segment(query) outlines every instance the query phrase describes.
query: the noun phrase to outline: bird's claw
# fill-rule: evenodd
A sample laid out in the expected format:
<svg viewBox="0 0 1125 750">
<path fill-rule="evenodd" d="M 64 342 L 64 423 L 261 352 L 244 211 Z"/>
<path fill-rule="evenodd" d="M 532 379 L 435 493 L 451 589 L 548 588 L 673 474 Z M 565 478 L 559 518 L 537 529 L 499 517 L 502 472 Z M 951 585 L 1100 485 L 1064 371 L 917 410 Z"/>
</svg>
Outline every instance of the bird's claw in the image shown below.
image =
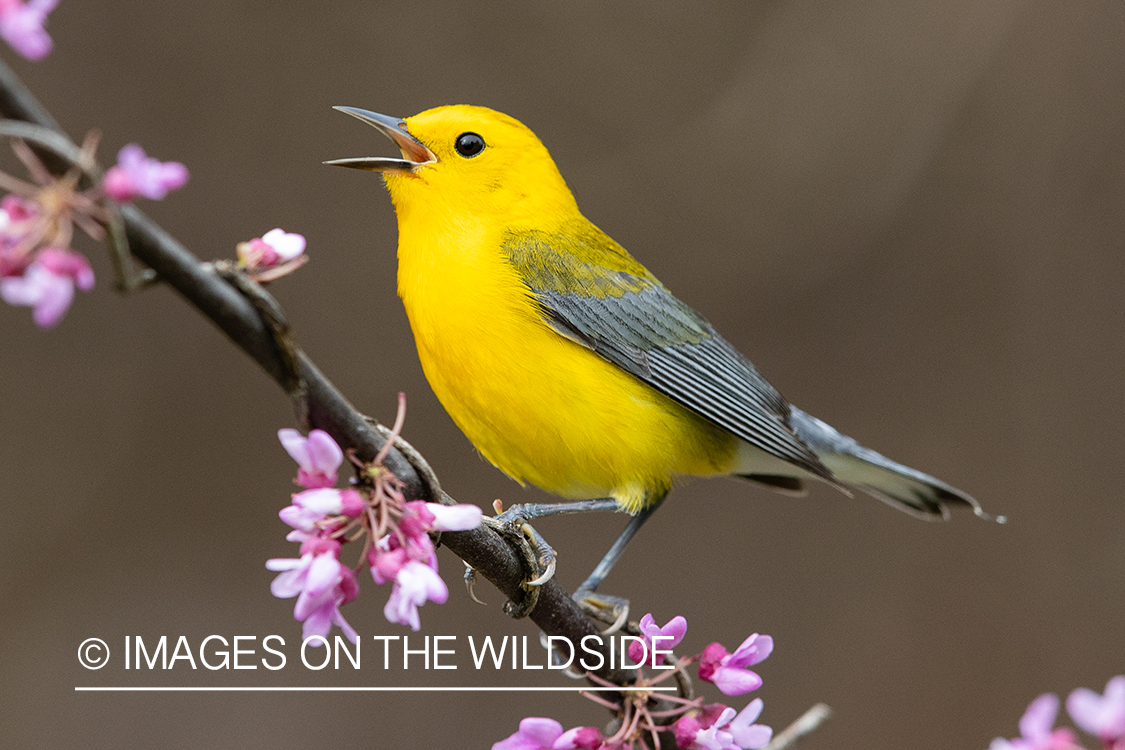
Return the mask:
<svg viewBox="0 0 1125 750">
<path fill-rule="evenodd" d="M 504 612 L 516 619 L 527 617 L 537 604 L 540 586 L 550 580 L 554 573 L 556 556 L 554 551 L 528 523 L 516 514 L 508 514 L 518 509 L 515 505 L 511 510 L 496 517 L 485 517 L 482 522 L 511 542 L 513 547 L 520 556 L 526 569 L 534 572 L 535 577 L 525 580 L 520 587 L 526 594 L 521 601 L 510 600 L 504 604 Z"/>
<path fill-rule="evenodd" d="M 524 586 L 538 587 L 544 584 L 553 578 L 556 570 L 556 559 L 552 551 L 552 555 L 544 566 L 544 556 L 539 557 L 539 564 L 544 568 L 544 572 L 536 578 L 524 582 Z"/>
<path fill-rule="evenodd" d="M 465 565 L 464 580 L 469 597 L 476 603 L 484 605 L 485 603 L 476 596 L 474 590 L 474 586 L 476 582 L 476 570 L 466 562 Z"/>
<path fill-rule="evenodd" d="M 524 588 L 541 586 L 553 578 L 557 567 L 557 553 L 538 531 L 533 528 L 524 514 L 524 506 L 515 505 L 505 511 L 500 511 L 501 507 L 498 500 L 495 506 L 499 514 L 493 519 L 495 523 L 506 526 L 508 535 L 519 535 L 523 542 L 538 553 L 530 568 L 540 572 L 537 576 L 523 582 Z"/>
<path fill-rule="evenodd" d="M 606 626 L 602 633 L 604 635 L 612 634 L 620 630 L 627 622 L 630 609 L 629 599 L 598 593 L 592 589 L 581 587 L 574 593 L 573 598 L 584 612 L 592 618 Z"/>
</svg>

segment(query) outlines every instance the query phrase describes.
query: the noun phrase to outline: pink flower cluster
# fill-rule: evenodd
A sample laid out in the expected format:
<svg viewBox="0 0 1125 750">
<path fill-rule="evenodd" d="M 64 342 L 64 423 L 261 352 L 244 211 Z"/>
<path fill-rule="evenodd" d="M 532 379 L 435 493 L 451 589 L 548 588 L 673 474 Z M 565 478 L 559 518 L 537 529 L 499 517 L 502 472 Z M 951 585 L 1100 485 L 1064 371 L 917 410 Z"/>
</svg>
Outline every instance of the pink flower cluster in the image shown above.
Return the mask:
<svg viewBox="0 0 1125 750">
<path fill-rule="evenodd" d="M 433 531 L 456 531 L 474 528 L 481 523 L 481 509 L 471 505 L 445 505 L 420 501 L 404 502 L 399 492 L 370 493 L 353 488 L 336 489 L 337 472 L 344 455 L 331 436 L 320 430 L 312 430 L 307 439 L 294 429 L 282 429 L 278 434 L 283 447 L 299 465 L 297 483 L 306 489 L 292 496 L 292 504 L 281 510 L 278 516 L 293 529 L 286 538 L 301 544 L 299 558 L 268 559 L 266 568 L 280 572 L 271 585 L 271 592 L 280 598 L 298 597 L 293 616 L 304 624 L 303 637 L 326 636 L 334 623 L 354 642 L 358 636 L 340 613 L 340 607 L 357 598 L 358 586 L 353 569 L 339 560 L 343 545 L 357 528 L 368 541 L 363 559 L 369 564 L 374 581 L 380 585 L 392 581 L 392 592 L 384 611 L 388 621 L 409 626 L 416 631 L 421 627 L 417 609 L 427 601 L 444 602 L 449 592 L 437 572 L 436 552 L 428 534 Z"/>
<path fill-rule="evenodd" d="M 54 178 L 25 144 L 13 144 L 17 156 L 24 162 L 35 180 L 35 184 L 4 175 L 6 182 L 15 192 L 0 199 L 0 299 L 11 305 L 32 307 L 34 322 L 41 328 L 51 328 L 64 317 L 74 298 L 75 289 L 90 291 L 95 283 L 94 273 L 87 259 L 70 248 L 75 224 L 96 240 L 104 239 L 103 225 L 109 221 L 103 193 L 120 200 L 139 194 L 160 199 L 169 189 L 184 184 L 188 171 L 180 164 L 160 164 L 146 159 L 139 146 L 131 145 L 121 149 L 121 162 L 107 172 L 101 189 L 78 190 L 81 173 L 75 168 L 60 178 Z M 4 33 L 4 21 L 11 18 L 12 3 L 0 0 L 0 36 Z M 97 138 L 88 138 L 82 150 L 91 161 Z"/>
<path fill-rule="evenodd" d="M 44 29 L 47 16 L 57 5 L 57 0 L 0 0 L 0 36 L 18 53 L 30 60 L 39 60 L 49 54 L 52 48 L 52 40 Z"/>
<path fill-rule="evenodd" d="M 303 254 L 306 247 L 306 238 L 300 234 L 284 232 L 281 228 L 275 228 L 262 236 L 237 245 L 237 251 L 240 267 L 251 271 L 259 269 L 271 268 L 294 260 Z"/>
<path fill-rule="evenodd" d="M 593 727 L 579 727 L 565 731 L 560 723 L 550 718 L 529 717 L 522 720 L 516 733 L 492 746 L 492 750 L 615 750 L 622 745 L 607 745 L 601 732 Z"/>
<path fill-rule="evenodd" d="M 1086 687 L 1073 690 L 1066 701 L 1067 709 L 1074 723 L 1084 731 L 1098 738 L 1105 750 L 1125 750 L 1125 674 L 1110 679 L 1102 696 Z M 988 750 L 1082 750 L 1073 731 L 1067 728 L 1053 728 L 1061 702 L 1056 695 L 1049 693 L 1040 696 L 1031 703 L 1019 722 L 1020 736 L 1011 740 L 995 738 Z"/>
<path fill-rule="evenodd" d="M 672 725 L 657 725 L 647 705 L 648 695 L 645 690 L 698 662 L 700 679 L 714 683 L 726 695 L 740 695 L 761 687 L 761 677 L 745 668 L 766 659 L 773 649 L 772 637 L 756 634 L 747 638 L 732 655 L 720 643 L 712 643 L 701 654 L 678 661 L 675 667 L 652 679 L 646 678 L 641 667 L 634 685 L 638 692 L 627 693 L 619 705 L 588 694 L 592 700 L 617 711 L 620 728 L 612 737 L 606 737 L 594 727 L 579 727 L 566 731 L 556 720 L 540 717 L 530 717 L 523 720 L 515 734 L 493 745 L 493 750 L 633 750 L 650 747 L 647 738 L 658 732 L 672 730 L 679 750 L 755 750 L 768 744 L 773 734 L 771 727 L 755 723 L 764 707 L 761 699 L 752 700 L 741 712 L 720 703 L 703 705 L 702 699 L 688 700 L 664 696 L 680 707 L 658 715 L 663 717 L 680 716 Z M 630 643 L 629 657 L 633 663 L 661 665 L 664 656 L 652 650 L 666 651 L 680 643 L 686 633 L 687 621 L 678 615 L 660 627 L 649 613 L 637 624 L 644 640 Z M 586 675 L 595 683 L 611 685 L 594 675 Z"/>
<path fill-rule="evenodd" d="M 763 701 L 759 698 L 753 700 L 740 712 L 719 703 L 704 705 L 697 715 L 683 717 L 674 724 L 674 731 L 678 748 L 682 750 L 745 750 L 761 748 L 768 744 L 772 736 L 772 729 L 766 725 L 754 724 L 763 709 Z"/>
<path fill-rule="evenodd" d="M 745 668 L 763 661 L 769 656 L 773 648 L 773 641 L 770 636 L 754 634 L 747 638 L 732 655 L 720 643 L 712 643 L 704 650 L 699 659 L 699 679 L 713 683 L 726 695 L 734 696 L 745 694 L 761 687 L 762 679 L 758 674 Z"/>
<path fill-rule="evenodd" d="M 134 143 L 130 143 L 120 149 L 117 163 L 107 171 L 103 179 L 102 188 L 109 197 L 120 203 L 128 202 L 137 197 L 142 197 L 155 200 L 163 199 L 170 191 L 182 187 L 189 180 L 189 172 L 183 164 L 178 162 L 162 162 L 147 156 L 142 147 Z"/>
<path fill-rule="evenodd" d="M 89 292 L 95 284 L 94 272 L 84 256 L 64 247 L 48 246 L 35 250 L 26 240 L 41 216 L 35 203 L 11 194 L 0 200 L 0 299 L 13 306 L 25 306 L 33 308 L 33 319 L 40 328 L 51 328 L 62 319 L 73 300 L 76 288 Z"/>
</svg>

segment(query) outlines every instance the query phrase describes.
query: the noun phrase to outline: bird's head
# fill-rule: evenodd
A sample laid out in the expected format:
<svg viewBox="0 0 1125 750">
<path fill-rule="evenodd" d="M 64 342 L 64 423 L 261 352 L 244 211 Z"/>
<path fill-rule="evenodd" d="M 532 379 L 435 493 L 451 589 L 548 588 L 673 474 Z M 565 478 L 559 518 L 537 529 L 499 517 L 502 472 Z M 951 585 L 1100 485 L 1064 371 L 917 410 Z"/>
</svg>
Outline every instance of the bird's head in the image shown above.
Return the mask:
<svg viewBox="0 0 1125 750">
<path fill-rule="evenodd" d="M 403 158 L 368 157 L 333 160 L 326 164 L 381 172 L 401 218 L 404 211 L 448 215 L 495 215 L 514 219 L 520 214 L 539 216 L 577 211 L 573 198 L 546 148 L 531 130 L 512 117 L 484 107 L 457 105 L 433 108 L 404 120 L 350 107 L 335 107 L 377 128 L 398 146 Z"/>
</svg>

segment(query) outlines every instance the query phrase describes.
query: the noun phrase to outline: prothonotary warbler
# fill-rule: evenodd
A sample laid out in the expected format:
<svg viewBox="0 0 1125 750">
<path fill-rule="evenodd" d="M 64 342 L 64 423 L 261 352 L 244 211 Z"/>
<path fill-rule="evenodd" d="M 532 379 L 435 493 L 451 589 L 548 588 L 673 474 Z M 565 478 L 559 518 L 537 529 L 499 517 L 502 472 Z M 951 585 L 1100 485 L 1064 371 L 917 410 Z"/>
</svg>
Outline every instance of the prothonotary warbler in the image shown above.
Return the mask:
<svg viewBox="0 0 1125 750">
<path fill-rule="evenodd" d="M 523 507 L 522 519 L 572 509 L 619 509 L 634 515 L 620 541 L 580 590 L 594 590 L 628 540 L 682 476 L 738 475 L 785 492 L 802 492 L 805 480 L 822 480 L 846 492 L 861 491 L 920 518 L 946 519 L 949 505 L 966 505 L 983 516 L 977 500 L 935 478 L 887 459 L 790 404 L 703 316 L 678 299 L 624 248 L 584 217 L 546 148 L 531 130 L 510 116 L 485 108 L 459 105 L 434 108 L 404 120 L 350 107 L 337 108 L 377 128 L 398 146 L 403 158 L 372 157 L 334 160 L 330 164 L 381 172 L 396 210 L 399 233 L 398 285 L 428 382 L 449 414 L 484 457 L 512 478 L 581 503 Z"/>
</svg>

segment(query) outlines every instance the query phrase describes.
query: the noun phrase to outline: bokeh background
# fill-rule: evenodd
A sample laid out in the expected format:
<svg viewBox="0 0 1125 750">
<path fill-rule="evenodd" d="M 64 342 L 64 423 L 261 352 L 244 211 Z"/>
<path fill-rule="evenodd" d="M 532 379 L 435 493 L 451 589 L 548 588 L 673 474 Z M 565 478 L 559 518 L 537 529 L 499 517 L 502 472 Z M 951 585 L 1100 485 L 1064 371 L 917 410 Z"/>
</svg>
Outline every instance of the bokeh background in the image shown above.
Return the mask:
<svg viewBox="0 0 1125 750">
<path fill-rule="evenodd" d="M 329 108 L 340 103 L 403 116 L 446 102 L 486 104 L 521 118 L 545 140 L 586 213 L 742 348 L 789 399 L 877 449 L 964 488 L 1011 522 L 1001 527 L 960 512 L 949 524 L 923 524 L 864 497 L 848 499 L 822 487 L 796 500 L 732 481 L 700 481 L 676 490 L 605 585 L 663 621 L 677 613 L 689 617 L 688 654 L 717 639 L 731 648 L 753 631 L 773 634 L 778 649 L 762 667 L 765 721 L 780 729 L 818 700 L 832 705 L 836 717 L 803 745 L 809 748 L 985 748 L 994 735 L 1012 736 L 1025 705 L 1040 692 L 1102 686 L 1125 667 L 1125 467 L 1122 457 L 1125 293 L 1125 6 L 1115 0 L 825 0 L 706 3 L 644 2 L 88 2 L 65 0 L 49 19 L 57 50 L 36 65 L 3 53 L 73 137 L 101 128 L 104 163 L 127 141 L 191 167 L 190 185 L 147 211 L 202 258 L 232 256 L 235 244 L 277 226 L 308 236 L 311 265 L 274 287 L 308 353 L 361 410 L 390 421 L 399 390 L 408 393 L 407 437 L 428 456 L 454 498 L 478 504 L 538 500 L 479 459 L 428 390 L 396 292 L 394 211 L 377 177 L 321 166 L 326 158 L 393 153 L 378 133 Z M 87 243 L 100 282 L 54 331 L 37 331 L 25 309 L 1 308 L 0 736 L 5 746 L 130 748 L 489 747 L 527 715 L 551 715 L 568 726 L 604 723 L 604 711 L 575 696 L 519 693 L 75 694 L 76 685 L 560 685 L 554 674 L 470 669 L 466 636 L 536 635 L 532 625 L 505 618 L 500 595 L 485 583 L 479 608 L 459 588 L 460 561 L 440 553 L 451 601 L 423 609 L 424 634 L 459 636 L 458 672 L 384 671 L 369 641 L 362 671 L 307 672 L 291 657 L 285 671 L 124 671 L 124 636 L 280 635 L 298 641 L 291 602 L 272 598 L 264 559 L 293 554 L 276 513 L 292 490 L 293 467 L 273 434 L 293 421 L 282 393 L 200 315 L 163 287 L 126 298 L 113 293 L 107 258 Z M 561 550 L 560 580 L 575 587 L 624 524 L 624 517 L 554 518 L 538 526 Z M 382 618 L 386 592 L 367 581 L 345 614 L 364 636 L 408 634 Z M 107 669 L 88 673 L 74 658 L 79 642 L 94 635 L 116 650 Z"/>
</svg>

